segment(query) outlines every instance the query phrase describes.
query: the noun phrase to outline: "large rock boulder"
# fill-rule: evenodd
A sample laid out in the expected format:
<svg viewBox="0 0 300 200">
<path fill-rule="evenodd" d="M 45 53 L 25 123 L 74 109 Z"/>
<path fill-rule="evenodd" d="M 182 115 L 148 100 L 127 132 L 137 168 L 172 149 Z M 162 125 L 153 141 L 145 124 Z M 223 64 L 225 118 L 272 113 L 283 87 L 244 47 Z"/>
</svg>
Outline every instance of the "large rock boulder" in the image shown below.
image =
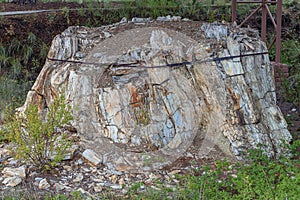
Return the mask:
<svg viewBox="0 0 300 200">
<path fill-rule="evenodd" d="M 199 28 L 197 34 L 203 38 L 197 41 L 191 37 L 173 30 L 159 27 L 147 27 L 135 28 L 113 35 L 110 30 L 121 24 L 96 28 L 72 27 L 55 37 L 48 55 L 48 59 L 20 111 L 24 111 L 29 103 L 38 103 L 41 113 L 46 113 L 48 106 L 59 93 L 64 91 L 72 108 L 74 119 L 72 123 L 82 137 L 82 144 L 85 148 L 92 149 L 102 160 L 103 164 L 116 170 L 145 170 L 161 168 L 173 162 L 185 153 L 190 146 L 196 147 L 199 156 L 209 156 L 217 151 L 221 155 L 230 158 L 242 159 L 249 149 L 261 147 L 268 156 L 276 157 L 283 153 L 283 144 L 291 139 L 285 120 L 276 103 L 273 70 L 267 54 L 214 61 L 210 58 L 215 55 L 223 56 L 247 54 L 267 51 L 265 44 L 260 40 L 256 31 L 248 29 L 235 29 L 226 25 L 206 24 Z M 169 64 L 182 63 L 177 65 Z"/>
</svg>

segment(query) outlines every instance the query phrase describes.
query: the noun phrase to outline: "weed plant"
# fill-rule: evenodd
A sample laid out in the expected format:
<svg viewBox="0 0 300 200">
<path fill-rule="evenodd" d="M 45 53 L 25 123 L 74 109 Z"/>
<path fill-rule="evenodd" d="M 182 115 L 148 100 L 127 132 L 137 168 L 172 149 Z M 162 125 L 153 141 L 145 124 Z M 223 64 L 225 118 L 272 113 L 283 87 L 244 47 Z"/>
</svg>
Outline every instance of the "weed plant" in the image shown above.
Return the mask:
<svg viewBox="0 0 300 200">
<path fill-rule="evenodd" d="M 162 180 L 153 180 L 154 185 L 150 186 L 140 182 L 133 183 L 126 194 L 121 196 L 116 192 L 110 190 L 106 190 L 97 195 L 96 198 L 103 199 L 128 199 L 133 200 L 146 199 L 153 200 L 170 199 L 187 200 L 210 199 L 214 200 L 225 199 L 234 199 L 238 200 L 243 199 L 288 199 L 295 200 L 300 198 L 300 172 L 299 161 L 285 157 L 275 160 L 268 158 L 259 150 L 253 150 L 249 156 L 249 162 L 241 162 L 235 163 L 224 160 L 219 160 L 210 165 L 197 166 L 197 162 L 194 163 L 195 168 L 189 173 L 185 175 L 178 174 L 174 177 L 179 181 L 177 185 L 173 185 L 173 188 L 164 184 Z M 72 199 L 76 200 L 80 195 L 74 191 L 70 196 L 62 195 L 58 195 L 46 198 L 50 200 L 63 199 Z"/>
<path fill-rule="evenodd" d="M 282 42 L 282 56 L 281 54 L 282 59 L 281 59 L 283 63 L 287 63 L 289 66 L 290 74 L 289 78 L 285 80 L 283 86 L 285 90 L 285 95 L 287 100 L 292 103 L 300 109 L 300 42 L 299 38 L 298 40 L 294 39 L 289 39 Z"/>
<path fill-rule="evenodd" d="M 181 181 L 174 189 L 167 188 L 161 183 L 157 182 L 154 189 L 149 188 L 144 192 L 138 192 L 139 184 L 133 185 L 128 194 L 130 199 L 209 199 L 294 199 L 300 199 L 300 174 L 299 161 L 283 157 L 277 160 L 270 159 L 263 155 L 261 150 L 253 150 L 248 159 L 252 161 L 248 163 L 243 162 L 235 163 L 229 162 L 225 160 L 221 161 L 217 161 L 212 165 L 200 166 L 187 175 L 176 175 L 176 179 Z"/>
<path fill-rule="evenodd" d="M 7 105 L 12 105 L 11 102 L 15 102 L 12 104 L 17 107 L 24 101 L 27 92 L 32 85 L 33 81 L 36 77 L 37 73 L 40 69 L 42 63 L 43 63 L 48 52 L 49 47 L 34 34 L 30 31 L 24 41 L 17 38 L 13 38 L 10 43 L 6 43 L 0 42 L 0 115 L 0 121 L 2 121 L 4 117 L 4 110 Z M 33 57 L 37 55 L 40 57 Z"/>
<path fill-rule="evenodd" d="M 36 105 L 29 105 L 24 114 L 18 114 L 8 117 L 4 127 L 1 131 L 0 134 L 5 135 L 15 146 L 14 152 L 17 159 L 23 160 L 32 164 L 39 169 L 43 171 L 49 170 L 56 166 L 64 157 L 68 149 L 72 144 L 72 142 L 67 134 L 66 134 L 57 130 L 69 122 L 72 118 L 70 108 L 66 103 L 64 95 L 59 96 L 61 97 L 56 98 L 49 108 L 46 119 L 43 119 Z"/>
<path fill-rule="evenodd" d="M 64 7 L 62 8 L 63 14 L 66 19 L 67 24 L 70 24 L 70 12 L 68 8 L 66 7 Z"/>
</svg>

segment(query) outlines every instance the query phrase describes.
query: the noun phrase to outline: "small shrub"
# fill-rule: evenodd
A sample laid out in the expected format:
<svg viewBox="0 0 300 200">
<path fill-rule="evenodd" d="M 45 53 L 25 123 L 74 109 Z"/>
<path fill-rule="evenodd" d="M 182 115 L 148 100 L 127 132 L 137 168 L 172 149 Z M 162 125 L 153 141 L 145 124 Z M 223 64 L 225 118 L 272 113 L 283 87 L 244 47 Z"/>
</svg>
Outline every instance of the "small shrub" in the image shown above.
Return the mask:
<svg viewBox="0 0 300 200">
<path fill-rule="evenodd" d="M 70 24 L 70 12 L 68 8 L 67 7 L 63 7 L 62 9 L 64 16 L 66 19 L 67 24 Z"/>
<path fill-rule="evenodd" d="M 72 142 L 66 133 L 58 133 L 57 129 L 68 123 L 72 118 L 70 111 L 70 107 L 66 104 L 64 95 L 59 96 L 61 97 L 55 99 L 53 103 L 51 104 L 45 121 L 43 121 L 38 111 L 38 107 L 35 105 L 29 105 L 25 112 L 25 116 L 20 116 L 14 115 L 5 126 L 6 134 L 8 134 L 10 140 L 16 145 L 15 155 L 17 159 L 22 159 L 31 163 L 38 168 L 43 171 L 49 170 L 57 165 L 63 158 L 67 150 L 72 144 Z"/>
<path fill-rule="evenodd" d="M 176 186 L 174 185 L 175 189 L 172 189 L 162 186 L 165 185 L 158 182 L 154 185 L 158 190 L 148 188 L 144 191 L 138 191 L 139 187 L 138 183 L 131 188 L 128 192 L 129 199 L 299 199 L 300 189 L 300 171 L 298 161 L 289 159 L 288 157 L 281 157 L 278 159 L 271 159 L 266 157 L 260 149 L 251 151 L 248 158 L 252 161 L 248 163 L 242 162 L 233 163 L 225 160 L 220 161 L 216 161 L 212 164 L 197 167 L 190 173 L 176 175 L 176 179 L 181 182 Z"/>
<path fill-rule="evenodd" d="M 291 103 L 292 103 L 299 108 L 300 108 L 300 40 L 297 38 L 293 38 L 289 39 L 286 39 L 282 41 L 281 48 L 281 63 L 287 64 L 289 67 L 289 77 L 286 79 L 284 79 L 282 87 L 283 89 L 283 96 L 285 100 Z M 273 47 L 270 51 L 270 57 L 273 61 L 275 58 L 275 46 L 273 46 Z"/>
<path fill-rule="evenodd" d="M 33 52 L 33 49 L 31 45 L 24 45 L 22 50 L 23 52 L 23 54 L 22 59 L 24 64 L 28 64 L 29 61 L 32 56 Z"/>
<path fill-rule="evenodd" d="M 32 44 L 36 42 L 37 38 L 35 34 L 31 32 L 28 33 L 27 41 Z"/>
</svg>

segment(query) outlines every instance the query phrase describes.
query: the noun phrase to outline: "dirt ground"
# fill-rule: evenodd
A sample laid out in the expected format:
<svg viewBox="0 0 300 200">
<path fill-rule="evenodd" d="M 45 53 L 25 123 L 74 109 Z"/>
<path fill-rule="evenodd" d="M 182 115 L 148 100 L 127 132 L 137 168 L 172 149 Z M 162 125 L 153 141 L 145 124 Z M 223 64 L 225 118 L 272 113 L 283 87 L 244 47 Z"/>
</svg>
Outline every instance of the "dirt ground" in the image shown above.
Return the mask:
<svg viewBox="0 0 300 200">
<path fill-rule="evenodd" d="M 85 7 L 83 6 L 85 5 L 76 3 L 60 2 L 50 2 L 48 3 L 38 2 L 34 4 L 25 3 L 27 4 L 9 3 L 0 3 L 0 12 L 16 11 L 33 10 L 43 10 L 58 9 L 66 7 L 71 8 L 76 8 Z"/>
</svg>

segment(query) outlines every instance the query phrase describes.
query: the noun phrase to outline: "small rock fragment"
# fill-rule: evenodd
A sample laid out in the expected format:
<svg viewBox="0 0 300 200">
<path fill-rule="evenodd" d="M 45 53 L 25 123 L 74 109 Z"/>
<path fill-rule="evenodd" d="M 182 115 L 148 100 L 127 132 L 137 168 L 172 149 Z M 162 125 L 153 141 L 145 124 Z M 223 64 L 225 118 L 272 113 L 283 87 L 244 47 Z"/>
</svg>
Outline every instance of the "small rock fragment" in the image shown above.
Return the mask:
<svg viewBox="0 0 300 200">
<path fill-rule="evenodd" d="M 218 23 L 204 23 L 201 28 L 205 33 L 205 36 L 208 38 L 217 38 L 215 39 L 220 40 L 222 38 L 227 36 L 228 34 L 228 27 L 224 25 L 222 25 Z"/>
<path fill-rule="evenodd" d="M 115 174 L 110 177 L 109 178 L 112 183 L 116 183 L 117 179 L 118 176 Z"/>
<path fill-rule="evenodd" d="M 128 189 L 124 188 L 121 190 L 122 195 L 123 194 L 127 194 L 128 193 Z"/>
<path fill-rule="evenodd" d="M 156 20 L 159 21 L 180 21 L 181 19 L 181 17 L 179 16 L 174 16 L 172 17 L 169 15 L 165 16 L 162 16 L 157 18 Z"/>
<path fill-rule="evenodd" d="M 95 188 L 94 186 L 94 191 L 97 192 L 97 193 L 102 191 L 103 189 L 101 184 L 96 184 Z"/>
<path fill-rule="evenodd" d="M 102 161 L 101 157 L 100 159 L 99 157 L 95 152 L 89 149 L 86 149 L 83 153 L 82 155 L 83 159 L 87 161 L 90 164 L 94 166 L 98 166 Z"/>
<path fill-rule="evenodd" d="M 7 186 L 12 187 L 14 187 L 18 185 L 22 182 L 22 179 L 18 176 L 15 176 L 11 177 L 5 178 L 3 182 L 2 183 Z"/>
<path fill-rule="evenodd" d="M 125 183 L 125 181 L 122 177 L 118 182 L 119 185 L 124 185 Z"/>
<path fill-rule="evenodd" d="M 72 160 L 76 151 L 78 148 L 78 146 L 76 145 L 72 145 L 71 147 L 67 149 L 67 152 L 63 159 L 64 160 Z"/>
<path fill-rule="evenodd" d="M 77 165 L 81 165 L 85 162 L 81 159 L 78 159 L 75 163 Z"/>
<path fill-rule="evenodd" d="M 181 172 L 181 170 L 174 170 L 170 172 L 167 174 L 172 175 L 177 174 Z"/>
<path fill-rule="evenodd" d="M 124 164 L 119 164 L 118 166 L 117 164 L 116 170 L 122 172 L 131 170 L 133 168 L 131 166 Z"/>
<path fill-rule="evenodd" d="M 112 189 L 116 189 L 117 190 L 122 189 L 122 185 L 119 185 L 115 184 L 110 186 Z"/>
<path fill-rule="evenodd" d="M 112 36 L 111 33 L 107 32 L 108 31 L 103 31 L 105 38 L 108 38 Z"/>
<path fill-rule="evenodd" d="M 72 167 L 67 165 L 64 165 L 63 168 L 68 172 L 72 171 Z"/>
<path fill-rule="evenodd" d="M 128 21 L 126 17 L 123 17 L 119 23 L 121 24 L 125 23 L 129 22 Z"/>
<path fill-rule="evenodd" d="M 176 179 L 172 179 L 173 182 L 175 183 L 179 183 L 180 181 Z"/>
<path fill-rule="evenodd" d="M 82 170 L 87 173 L 93 171 L 91 169 L 86 167 L 82 167 Z"/>
<path fill-rule="evenodd" d="M 151 20 L 151 18 L 142 18 L 134 17 L 134 19 L 133 17 L 131 21 L 134 23 L 139 23 L 137 24 L 141 23 L 144 23 L 152 21 Z"/>
<path fill-rule="evenodd" d="M 39 182 L 44 178 L 39 177 L 35 177 L 34 180 Z"/>
<path fill-rule="evenodd" d="M 26 177 L 25 168 L 26 167 L 22 166 L 18 168 L 13 168 L 7 167 L 2 170 L 3 177 L 12 177 L 17 176 L 21 178 L 25 178 Z"/>
<path fill-rule="evenodd" d="M 79 173 L 75 179 L 73 181 L 74 183 L 78 182 L 81 182 L 82 181 L 84 177 L 82 173 Z"/>
<path fill-rule="evenodd" d="M 91 199 L 91 196 L 93 199 L 93 195 L 92 195 L 88 192 L 83 189 L 84 188 L 80 188 L 76 191 L 78 191 L 85 196 L 83 199 Z"/>
<path fill-rule="evenodd" d="M 43 190 L 46 189 L 47 189 L 51 186 L 50 185 L 46 179 L 42 179 L 39 183 L 39 187 L 38 185 L 39 189 Z"/>
<path fill-rule="evenodd" d="M 65 187 L 65 186 L 58 183 L 56 183 L 55 182 L 54 187 L 56 191 L 60 191 L 64 189 Z"/>
<path fill-rule="evenodd" d="M 0 148 L 0 158 L 4 157 L 6 155 L 10 155 L 11 153 L 11 151 L 5 148 Z"/>
<path fill-rule="evenodd" d="M 161 191 L 161 188 L 155 187 L 156 186 L 151 186 L 151 188 L 157 191 Z"/>
<path fill-rule="evenodd" d="M 10 158 L 6 161 L 8 161 L 7 165 L 10 166 L 14 166 L 18 164 L 18 161 L 13 158 Z"/>
</svg>

